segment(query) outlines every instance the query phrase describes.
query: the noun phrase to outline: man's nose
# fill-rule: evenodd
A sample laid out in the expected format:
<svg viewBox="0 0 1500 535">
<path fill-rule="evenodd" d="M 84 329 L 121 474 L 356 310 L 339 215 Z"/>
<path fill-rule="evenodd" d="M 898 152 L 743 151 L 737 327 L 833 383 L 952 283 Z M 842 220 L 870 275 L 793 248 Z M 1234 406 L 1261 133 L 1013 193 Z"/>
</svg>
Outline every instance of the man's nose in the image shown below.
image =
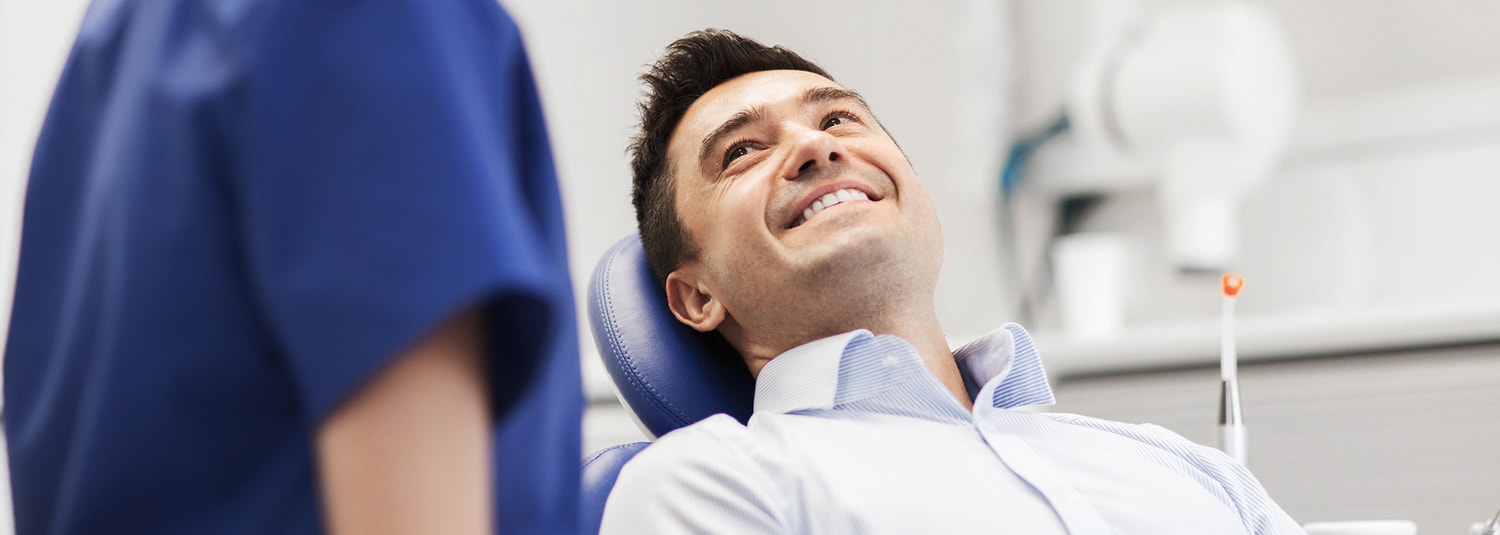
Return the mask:
<svg viewBox="0 0 1500 535">
<path fill-rule="evenodd" d="M 783 165 L 781 175 L 784 180 L 795 180 L 805 177 L 833 163 L 845 159 L 844 150 L 835 138 L 826 131 L 810 129 L 797 133 L 793 139 L 791 147 L 792 152 Z"/>
</svg>

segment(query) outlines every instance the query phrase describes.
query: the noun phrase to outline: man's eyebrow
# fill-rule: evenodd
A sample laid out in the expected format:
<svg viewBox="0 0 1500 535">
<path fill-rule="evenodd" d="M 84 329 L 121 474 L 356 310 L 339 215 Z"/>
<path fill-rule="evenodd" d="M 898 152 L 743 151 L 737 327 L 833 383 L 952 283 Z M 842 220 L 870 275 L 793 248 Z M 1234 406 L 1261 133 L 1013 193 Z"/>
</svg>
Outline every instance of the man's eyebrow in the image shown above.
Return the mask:
<svg viewBox="0 0 1500 535">
<path fill-rule="evenodd" d="M 752 123 L 762 120 L 766 115 L 764 108 L 758 106 L 748 109 L 739 111 L 704 138 L 701 144 L 699 158 L 700 166 L 706 164 L 709 156 L 709 151 L 727 137 L 739 130 Z"/>
<path fill-rule="evenodd" d="M 865 111 L 869 111 L 869 106 L 863 97 L 858 93 L 852 90 L 835 87 L 818 87 L 807 90 L 802 96 L 802 101 L 804 105 L 821 104 L 837 101 L 843 101 L 845 100 L 857 102 Z"/>
</svg>

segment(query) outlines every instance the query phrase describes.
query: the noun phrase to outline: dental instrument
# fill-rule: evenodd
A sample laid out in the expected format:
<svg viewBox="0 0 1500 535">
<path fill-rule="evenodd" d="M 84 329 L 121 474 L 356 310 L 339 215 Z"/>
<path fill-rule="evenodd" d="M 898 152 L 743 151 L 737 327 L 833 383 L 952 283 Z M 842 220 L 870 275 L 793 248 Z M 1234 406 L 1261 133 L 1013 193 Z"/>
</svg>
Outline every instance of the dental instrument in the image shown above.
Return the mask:
<svg viewBox="0 0 1500 535">
<path fill-rule="evenodd" d="M 1247 465 L 1247 448 L 1246 427 L 1244 423 L 1237 380 L 1237 359 L 1235 333 L 1235 303 L 1244 283 L 1243 278 L 1233 273 L 1227 273 L 1220 278 L 1223 297 L 1221 325 L 1221 402 L 1219 416 L 1219 448 L 1242 465 Z"/>
</svg>

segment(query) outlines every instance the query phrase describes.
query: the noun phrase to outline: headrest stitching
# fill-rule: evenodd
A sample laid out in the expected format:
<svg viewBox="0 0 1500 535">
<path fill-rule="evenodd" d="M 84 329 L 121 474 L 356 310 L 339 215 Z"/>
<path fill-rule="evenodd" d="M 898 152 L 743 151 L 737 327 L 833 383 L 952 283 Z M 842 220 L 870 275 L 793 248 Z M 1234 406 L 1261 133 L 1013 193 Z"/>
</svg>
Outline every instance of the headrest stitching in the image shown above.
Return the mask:
<svg viewBox="0 0 1500 535">
<path fill-rule="evenodd" d="M 604 300 L 604 309 L 608 311 L 609 339 L 611 346 L 615 348 L 617 353 L 615 360 L 625 368 L 627 378 L 635 389 L 646 396 L 654 405 L 663 410 L 681 426 L 691 423 L 681 410 L 658 393 L 654 387 L 647 382 L 629 357 L 630 351 L 624 346 L 615 312 L 611 285 L 606 285 L 600 297 Z M 621 248 L 617 248 L 607 259 L 606 272 L 610 277 L 614 274 L 613 266 L 620 253 Z"/>
<path fill-rule="evenodd" d="M 580 468 L 586 467 L 600 458 L 617 450 L 640 447 L 638 446 L 642 443 L 636 442 L 617 444 L 598 451 L 581 462 Z"/>
</svg>

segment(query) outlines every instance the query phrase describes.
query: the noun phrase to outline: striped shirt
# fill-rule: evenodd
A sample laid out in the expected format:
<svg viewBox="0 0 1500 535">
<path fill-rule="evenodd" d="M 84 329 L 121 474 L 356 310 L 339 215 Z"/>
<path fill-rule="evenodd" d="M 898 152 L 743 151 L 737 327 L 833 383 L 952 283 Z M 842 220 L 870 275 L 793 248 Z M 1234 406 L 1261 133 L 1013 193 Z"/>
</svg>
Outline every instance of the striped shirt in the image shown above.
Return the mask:
<svg viewBox="0 0 1500 535">
<path fill-rule="evenodd" d="M 783 353 L 765 366 L 756 384 L 755 413 L 746 426 L 722 414 L 665 435 L 624 467 L 606 506 L 602 533 L 1021 533 L 1025 534 L 1302 533 L 1302 529 L 1280 509 L 1248 471 L 1215 449 L 1199 446 L 1162 427 L 1119 423 L 1074 415 L 1041 413 L 1014 409 L 1053 403 L 1053 395 L 1031 339 L 1019 325 L 1008 324 L 954 352 L 975 408 L 967 411 L 925 367 L 915 349 L 901 338 L 860 330 L 811 342 Z"/>
</svg>

